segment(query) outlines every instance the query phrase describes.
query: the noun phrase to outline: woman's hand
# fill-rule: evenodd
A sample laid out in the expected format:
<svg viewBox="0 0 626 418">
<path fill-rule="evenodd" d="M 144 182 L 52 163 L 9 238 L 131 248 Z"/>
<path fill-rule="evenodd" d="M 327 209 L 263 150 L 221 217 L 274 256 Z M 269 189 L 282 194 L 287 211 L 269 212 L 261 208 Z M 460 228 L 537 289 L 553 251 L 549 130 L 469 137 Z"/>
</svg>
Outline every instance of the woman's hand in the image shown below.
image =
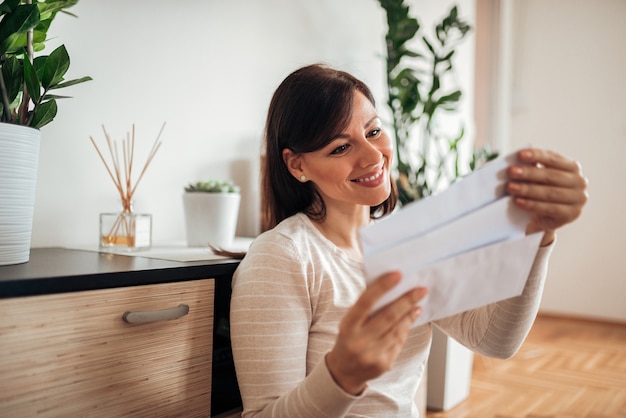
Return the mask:
<svg viewBox="0 0 626 418">
<path fill-rule="evenodd" d="M 393 302 L 382 308 L 372 315 L 372 310 L 376 302 L 387 292 L 400 282 L 402 276 L 397 272 L 391 272 L 383 275 L 374 283 L 366 289 L 344 317 L 339 326 L 339 333 L 333 349 L 326 355 L 326 364 L 335 381 L 347 392 L 354 395 L 360 394 L 367 387 L 367 381 L 379 376 L 390 369 L 402 348 L 413 323 L 422 311 L 416 304 L 426 295 L 426 289 L 418 288 L 411 290 Z"/>
<path fill-rule="evenodd" d="M 509 180 L 506 187 L 507 192 L 514 197 L 515 204 L 531 213 L 531 220 L 527 228 L 528 234 L 540 231 L 545 231 L 541 246 L 548 245 L 554 240 L 556 229 L 575 220 L 579 217 L 588 198 L 587 189 L 588 180 L 582 174 L 580 163 L 564 157 L 552 151 L 539 149 L 525 149 L 518 152 L 518 160 L 531 165 L 514 165 L 509 167 L 507 172 Z"/>
</svg>

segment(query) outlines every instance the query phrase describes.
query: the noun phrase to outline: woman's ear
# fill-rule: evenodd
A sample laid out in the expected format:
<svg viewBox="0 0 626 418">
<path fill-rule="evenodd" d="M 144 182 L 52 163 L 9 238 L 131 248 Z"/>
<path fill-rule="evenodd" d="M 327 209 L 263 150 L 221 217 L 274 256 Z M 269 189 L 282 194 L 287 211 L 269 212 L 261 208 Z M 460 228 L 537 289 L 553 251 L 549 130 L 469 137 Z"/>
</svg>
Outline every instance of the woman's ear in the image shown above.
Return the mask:
<svg viewBox="0 0 626 418">
<path fill-rule="evenodd" d="M 282 156 L 285 163 L 289 171 L 296 179 L 300 180 L 304 174 L 302 167 L 302 162 L 299 154 L 294 153 L 291 149 L 285 148 L 282 152 Z"/>
</svg>

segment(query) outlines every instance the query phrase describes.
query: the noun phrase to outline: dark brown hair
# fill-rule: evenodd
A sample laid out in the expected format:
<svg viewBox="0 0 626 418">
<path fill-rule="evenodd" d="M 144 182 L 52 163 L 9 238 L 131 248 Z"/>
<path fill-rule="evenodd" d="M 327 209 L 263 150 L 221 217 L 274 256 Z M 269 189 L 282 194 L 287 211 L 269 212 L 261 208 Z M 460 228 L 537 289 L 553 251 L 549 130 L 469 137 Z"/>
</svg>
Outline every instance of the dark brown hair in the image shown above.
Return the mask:
<svg viewBox="0 0 626 418">
<path fill-rule="evenodd" d="M 293 177 L 283 160 L 282 151 L 287 148 L 297 154 L 315 151 L 325 146 L 346 128 L 352 115 L 353 97 L 356 91 L 360 92 L 375 106 L 375 101 L 370 90 L 364 83 L 348 73 L 319 64 L 299 68 L 289 75 L 280 85 L 274 94 L 269 107 L 265 129 L 265 153 L 262 165 L 262 181 L 263 231 L 272 228 L 288 217 L 303 211 L 312 218 L 324 220 L 326 208 L 322 198 L 311 182 L 302 183 Z M 379 205 L 370 208 L 370 217 L 375 218 L 391 212 L 397 201 L 397 190 L 391 177 L 392 191 L 388 199 Z"/>
</svg>

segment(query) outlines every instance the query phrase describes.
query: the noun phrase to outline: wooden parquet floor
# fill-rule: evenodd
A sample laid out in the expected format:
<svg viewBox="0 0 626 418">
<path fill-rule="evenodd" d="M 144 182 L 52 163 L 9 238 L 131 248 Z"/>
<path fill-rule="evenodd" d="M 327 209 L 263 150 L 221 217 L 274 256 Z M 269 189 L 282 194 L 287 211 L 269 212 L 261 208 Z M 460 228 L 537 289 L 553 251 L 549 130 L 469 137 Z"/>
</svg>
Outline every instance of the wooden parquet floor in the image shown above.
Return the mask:
<svg viewBox="0 0 626 418">
<path fill-rule="evenodd" d="M 611 323 L 545 316 L 539 316 L 522 348 L 511 360 L 497 360 L 475 355 L 470 395 L 465 401 L 446 412 L 428 412 L 427 418 L 626 418 L 626 324 Z"/>
</svg>

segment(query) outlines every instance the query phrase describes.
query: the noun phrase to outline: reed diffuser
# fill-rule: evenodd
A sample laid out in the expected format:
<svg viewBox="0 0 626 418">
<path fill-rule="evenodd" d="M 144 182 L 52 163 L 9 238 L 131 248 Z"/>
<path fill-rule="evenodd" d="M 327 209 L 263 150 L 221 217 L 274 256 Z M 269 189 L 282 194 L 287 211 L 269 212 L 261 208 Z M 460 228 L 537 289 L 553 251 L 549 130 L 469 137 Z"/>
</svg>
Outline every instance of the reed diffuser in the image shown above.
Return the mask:
<svg viewBox="0 0 626 418">
<path fill-rule="evenodd" d="M 151 215 L 134 213 L 132 203 L 137 187 L 161 145 L 160 139 L 165 123 L 161 128 L 144 164 L 143 165 L 135 182 L 132 181 L 135 153 L 135 127 L 133 123 L 131 133 L 127 133 L 126 139 L 121 141 L 121 146 L 118 147 L 118 142 L 112 140 L 104 125 L 102 126 L 110 159 L 109 163 L 92 137 L 90 139 L 116 188 L 121 199 L 121 211 L 117 213 L 100 213 L 100 234 L 99 245 L 101 250 L 125 250 L 130 251 L 151 248 L 151 226 L 152 222 Z"/>
</svg>

